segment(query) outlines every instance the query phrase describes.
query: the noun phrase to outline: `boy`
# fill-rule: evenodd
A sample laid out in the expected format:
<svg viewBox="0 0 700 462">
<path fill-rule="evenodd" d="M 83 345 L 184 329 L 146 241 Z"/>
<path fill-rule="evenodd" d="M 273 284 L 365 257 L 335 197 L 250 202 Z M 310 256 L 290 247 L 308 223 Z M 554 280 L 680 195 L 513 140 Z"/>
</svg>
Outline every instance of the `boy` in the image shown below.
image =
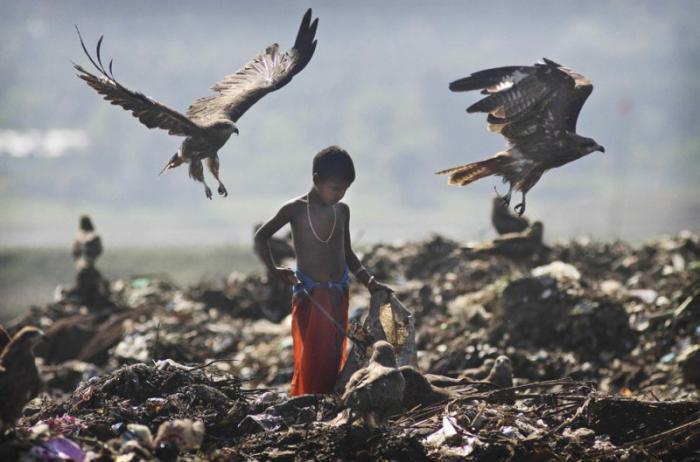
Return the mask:
<svg viewBox="0 0 700 462">
<path fill-rule="evenodd" d="M 345 362 L 348 303 L 349 271 L 372 292 L 391 289 L 377 281 L 362 265 L 351 247 L 349 227 L 349 207 L 340 201 L 355 178 L 353 161 L 347 152 L 338 146 L 331 146 L 317 153 L 313 160 L 313 186 L 307 194 L 285 203 L 277 214 L 260 228 L 255 235 L 255 248 L 270 272 L 295 287 L 292 302 L 292 331 L 294 350 L 294 371 L 290 392 L 292 396 L 314 393 L 330 393 Z M 278 267 L 271 256 L 268 239 L 288 222 L 291 226 L 297 264 L 297 270 Z"/>
</svg>

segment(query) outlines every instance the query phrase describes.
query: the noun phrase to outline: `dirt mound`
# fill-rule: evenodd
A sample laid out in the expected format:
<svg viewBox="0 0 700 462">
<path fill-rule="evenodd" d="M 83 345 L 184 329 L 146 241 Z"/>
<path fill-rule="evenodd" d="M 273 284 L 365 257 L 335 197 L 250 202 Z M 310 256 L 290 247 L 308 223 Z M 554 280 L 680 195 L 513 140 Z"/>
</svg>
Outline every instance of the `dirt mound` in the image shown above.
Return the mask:
<svg viewBox="0 0 700 462">
<path fill-rule="evenodd" d="M 698 455 L 700 430 L 697 368 L 700 331 L 700 234 L 684 233 L 633 246 L 624 242 L 601 243 L 582 239 L 552 244 L 512 255 L 490 244 L 466 245 L 438 236 L 402 245 L 375 245 L 364 252 L 363 263 L 397 289 L 396 296 L 414 315 L 418 368 L 422 373 L 442 374 L 441 383 L 450 384 L 447 402 L 406 410 L 381 428 L 345 427 L 338 419 L 344 409 L 335 396 L 288 397 L 292 358 L 287 288 L 268 285 L 264 275 L 232 276 L 227 280 L 182 289 L 158 277 L 145 276 L 111 282 L 109 307 L 96 309 L 70 299 L 35 308 L 7 328 L 12 334 L 25 325 L 39 325 L 47 334 L 46 343 L 36 348 L 46 391 L 26 407 L 18 428 L 0 437 L 0 459 L 9 460 L 58 450 L 83 452 L 108 461 L 124 455 L 135 458 L 241 460 L 545 460 L 554 458 L 615 460 L 682 459 Z M 498 390 L 484 380 L 499 355 L 509 356 L 515 381 L 512 389 Z M 179 435 L 167 440 L 167 432 Z"/>
</svg>

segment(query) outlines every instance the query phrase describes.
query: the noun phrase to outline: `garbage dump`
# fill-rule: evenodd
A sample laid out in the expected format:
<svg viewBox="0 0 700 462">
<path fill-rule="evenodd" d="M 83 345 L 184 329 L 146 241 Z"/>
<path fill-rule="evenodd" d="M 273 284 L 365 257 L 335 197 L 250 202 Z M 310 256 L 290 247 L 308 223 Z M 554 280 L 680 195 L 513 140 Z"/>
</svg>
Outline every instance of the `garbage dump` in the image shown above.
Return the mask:
<svg viewBox="0 0 700 462">
<path fill-rule="evenodd" d="M 508 461 L 528 460 L 694 460 L 700 457 L 700 234 L 687 232 L 634 245 L 622 241 L 599 242 L 584 238 L 546 244 L 539 237 L 513 253 L 511 243 L 523 241 L 524 232 L 503 234 L 495 242 L 469 245 L 435 235 L 421 242 L 370 246 L 363 251 L 362 262 L 395 289 L 395 294 L 369 300 L 363 287 L 352 286 L 350 307 L 359 313 L 348 335 L 355 369 L 365 366 L 375 340 L 386 340 L 393 345 L 405 381 L 403 407 L 375 426 L 343 422 L 342 383 L 337 394 L 288 397 L 293 362 L 288 296 L 267 285 L 267 275 L 236 276 L 191 287 L 178 287 L 163 277 L 146 275 L 110 282 L 109 303 L 90 307 L 85 300 L 66 296 L 44 307 L 35 307 L 5 327 L 11 336 L 27 325 L 42 329 L 45 338 L 33 349 L 44 387 L 0 438 L 0 460 L 442 460 Z M 494 370 L 507 366 L 511 383 L 495 380 Z"/>
</svg>

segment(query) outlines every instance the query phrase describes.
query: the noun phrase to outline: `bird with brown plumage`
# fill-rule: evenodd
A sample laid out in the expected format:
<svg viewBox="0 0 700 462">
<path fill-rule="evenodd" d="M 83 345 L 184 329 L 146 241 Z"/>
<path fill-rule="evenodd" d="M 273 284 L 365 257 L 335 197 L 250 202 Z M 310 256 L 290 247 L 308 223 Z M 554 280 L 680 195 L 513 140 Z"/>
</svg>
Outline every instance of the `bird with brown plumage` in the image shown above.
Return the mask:
<svg viewBox="0 0 700 462">
<path fill-rule="evenodd" d="M 492 175 L 500 176 L 509 185 L 509 190 L 501 199 L 509 205 L 513 190 L 522 192 L 522 202 L 513 208 L 521 216 L 525 210 L 525 196 L 545 172 L 577 160 L 595 151 L 605 152 L 605 148 L 590 138 L 584 137 L 576 133 L 577 120 L 583 106 L 593 89 L 591 82 L 582 75 L 553 61 L 545 58 L 533 66 L 509 66 L 483 70 L 449 84 L 450 90 L 457 92 L 479 90 L 486 96 L 466 109 L 468 113 L 478 112 L 487 113 L 488 130 L 503 135 L 507 141 L 507 149 L 487 159 L 444 170 L 436 173 L 450 176 L 448 183 L 463 186 Z"/>
<path fill-rule="evenodd" d="M 529 221 L 526 217 L 519 216 L 511 212 L 508 205 L 503 199 L 502 197 L 497 196 L 493 198 L 492 204 L 491 221 L 499 235 L 516 232 L 523 232 L 529 225 Z"/>
<path fill-rule="evenodd" d="M 516 257 L 527 257 L 537 252 L 543 248 L 543 236 L 544 228 L 542 222 L 536 221 L 529 227 L 521 232 L 508 233 L 497 237 L 491 241 L 489 241 L 470 246 L 464 248 L 465 251 L 472 252 L 476 254 L 498 254 Z"/>
<path fill-rule="evenodd" d="M 513 373 L 510 359 L 504 355 L 498 356 L 489 374 L 484 381 L 491 383 L 499 389 L 509 388 L 513 387 Z M 514 403 L 514 391 L 504 391 L 503 401 L 509 404 Z"/>
<path fill-rule="evenodd" d="M 509 388 L 513 386 L 513 375 L 511 361 L 507 356 L 501 354 L 496 360 L 489 374 L 484 380 L 491 383 L 499 388 Z"/>
<path fill-rule="evenodd" d="M 472 384 L 476 382 L 483 382 L 492 370 L 495 360 L 491 358 L 486 358 L 481 366 L 464 370 L 456 378 L 438 374 L 424 374 L 425 378 L 434 386 L 441 388 L 450 387 L 454 387 Z"/>
<path fill-rule="evenodd" d="M 148 128 L 160 128 L 172 135 L 184 137 L 179 150 L 171 157 L 161 172 L 175 168 L 185 163 L 189 164 L 189 177 L 204 184 L 206 197 L 211 200 L 212 192 L 204 178 L 203 160 L 219 185 L 217 192 L 226 198 L 228 193 L 219 176 L 219 151 L 233 134 L 239 134 L 237 124 L 241 116 L 264 96 L 287 85 L 293 77 L 304 69 L 314 54 L 317 42 L 315 36 L 319 18 L 312 20 L 312 12 L 309 8 L 301 20 L 294 46 L 282 54 L 277 43 L 272 44 L 236 72 L 228 75 L 213 86 L 214 95 L 200 98 L 193 102 L 185 113 L 174 110 L 143 94 L 125 87 L 114 77 L 111 60 L 105 67 L 101 55 L 102 36 L 96 44 L 96 58 L 90 55 L 78 30 L 81 47 L 98 73 L 94 74 L 77 64 L 73 64 L 80 78 L 113 105 L 117 105 L 128 111 Z"/>
<path fill-rule="evenodd" d="M 406 381 L 398 367 L 393 346 L 387 341 L 376 341 L 373 346 L 373 353 L 367 366 L 356 371 L 350 378 L 341 399 L 345 406 L 351 410 L 347 423 L 349 427 L 356 418 L 361 419 L 365 424 L 374 427 L 383 425 L 389 417 L 401 412 Z"/>
<path fill-rule="evenodd" d="M 417 406 L 426 406 L 448 400 L 456 395 L 450 391 L 442 389 L 432 384 L 427 377 L 423 374 L 415 367 L 407 365 L 399 368 L 400 371 L 405 381 L 405 386 L 403 400 L 403 405 L 405 409 L 411 409 Z"/>
<path fill-rule="evenodd" d="M 38 394 L 42 385 L 36 365 L 33 349 L 36 344 L 43 336 L 43 332 L 35 327 L 28 326 L 21 329 L 8 343 L 0 356 L 0 407 L 0 431 L 13 426 L 21 415 L 22 410 L 26 404 Z"/>
</svg>

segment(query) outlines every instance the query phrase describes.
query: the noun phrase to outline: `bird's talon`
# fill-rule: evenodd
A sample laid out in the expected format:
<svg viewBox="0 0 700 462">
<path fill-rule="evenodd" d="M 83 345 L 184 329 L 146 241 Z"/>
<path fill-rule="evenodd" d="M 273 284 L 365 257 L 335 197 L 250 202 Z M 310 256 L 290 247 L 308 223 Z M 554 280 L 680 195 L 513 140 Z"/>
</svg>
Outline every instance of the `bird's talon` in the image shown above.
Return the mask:
<svg viewBox="0 0 700 462">
<path fill-rule="evenodd" d="M 525 207 L 524 203 L 521 203 L 514 206 L 514 211 L 520 216 L 522 216 L 524 212 L 525 208 Z"/>
<path fill-rule="evenodd" d="M 206 187 L 205 190 L 206 197 L 211 200 L 213 195 L 210 188 Z"/>
<path fill-rule="evenodd" d="M 226 189 L 223 184 L 221 184 L 218 189 L 218 194 L 224 197 L 227 197 L 228 194 Z"/>
</svg>

